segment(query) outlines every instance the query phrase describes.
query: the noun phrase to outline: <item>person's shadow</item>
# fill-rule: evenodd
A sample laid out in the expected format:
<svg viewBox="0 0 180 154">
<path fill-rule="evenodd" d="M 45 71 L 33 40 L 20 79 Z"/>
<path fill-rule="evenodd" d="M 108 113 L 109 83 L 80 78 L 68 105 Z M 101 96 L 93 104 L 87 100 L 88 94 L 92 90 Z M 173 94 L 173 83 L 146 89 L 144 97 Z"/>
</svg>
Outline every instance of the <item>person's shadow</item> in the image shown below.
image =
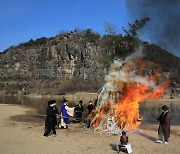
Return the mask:
<svg viewBox="0 0 180 154">
<path fill-rule="evenodd" d="M 145 137 L 145 138 L 150 140 L 154 142 L 156 139 L 156 138 L 149 135 L 145 134 L 141 132 L 137 134 L 140 134 L 138 135 Z"/>
<path fill-rule="evenodd" d="M 118 150 L 116 148 L 116 144 L 112 144 L 111 142 L 110 146 L 113 151 L 114 151 Z"/>
<path fill-rule="evenodd" d="M 112 150 L 116 152 L 117 152 L 117 147 L 116 149 L 117 145 L 116 144 L 112 144 L 112 142 L 110 145 Z M 127 151 L 121 149 L 118 153 L 120 152 L 127 153 Z"/>
</svg>

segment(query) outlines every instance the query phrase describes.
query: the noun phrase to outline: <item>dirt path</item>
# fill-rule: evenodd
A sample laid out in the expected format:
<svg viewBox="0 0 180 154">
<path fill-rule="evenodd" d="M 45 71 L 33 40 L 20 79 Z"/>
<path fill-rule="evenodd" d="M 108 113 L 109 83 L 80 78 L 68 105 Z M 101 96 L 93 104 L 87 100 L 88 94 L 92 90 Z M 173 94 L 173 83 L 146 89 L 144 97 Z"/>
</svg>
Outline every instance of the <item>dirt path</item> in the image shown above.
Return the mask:
<svg viewBox="0 0 180 154">
<path fill-rule="evenodd" d="M 28 112 L 32 114 L 31 109 L 20 106 L 10 105 L 0 105 L 0 153 L 3 154 L 47 154 L 51 153 L 56 154 L 107 154 L 116 153 L 114 150 L 116 142 L 119 140 L 119 136 L 115 136 L 110 134 L 106 134 L 100 135 L 94 132 L 88 132 L 83 130 L 81 125 L 77 124 L 71 124 L 69 130 L 57 130 L 57 136 L 53 137 L 43 138 L 42 136 L 44 129 L 44 124 L 41 119 L 41 121 L 37 121 L 33 123 L 33 116 L 30 116 L 30 114 L 24 115 Z M 141 130 L 129 133 L 129 138 L 131 145 L 132 143 L 133 154 L 180 154 L 180 148 L 179 144 L 180 138 L 180 126 L 172 126 L 172 130 L 177 133 L 171 134 L 170 141 L 168 145 L 162 144 L 156 144 L 154 141 L 157 135 L 156 130 L 158 126 L 154 125 L 152 129 L 150 125 L 144 125 Z M 19 118 L 17 117 L 21 117 L 19 121 L 13 120 Z M 29 122 L 27 122 L 28 117 L 30 118 Z M 23 117 L 25 118 L 23 121 Z"/>
</svg>

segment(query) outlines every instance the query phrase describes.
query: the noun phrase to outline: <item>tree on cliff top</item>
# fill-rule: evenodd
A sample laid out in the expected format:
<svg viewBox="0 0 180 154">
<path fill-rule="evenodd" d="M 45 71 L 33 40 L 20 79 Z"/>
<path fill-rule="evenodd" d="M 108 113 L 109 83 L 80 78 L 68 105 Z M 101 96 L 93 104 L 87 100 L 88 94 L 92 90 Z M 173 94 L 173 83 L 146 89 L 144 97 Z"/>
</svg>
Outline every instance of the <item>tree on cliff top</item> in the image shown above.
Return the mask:
<svg viewBox="0 0 180 154">
<path fill-rule="evenodd" d="M 125 33 L 125 36 L 136 37 L 138 37 L 138 31 L 142 31 L 142 29 L 149 20 L 150 22 L 150 18 L 149 17 L 145 17 L 147 18 L 144 18 L 140 20 L 135 20 L 135 22 L 133 24 L 129 23 L 128 24 L 130 28 L 131 29 L 127 30 L 123 27 L 122 27 Z"/>
</svg>

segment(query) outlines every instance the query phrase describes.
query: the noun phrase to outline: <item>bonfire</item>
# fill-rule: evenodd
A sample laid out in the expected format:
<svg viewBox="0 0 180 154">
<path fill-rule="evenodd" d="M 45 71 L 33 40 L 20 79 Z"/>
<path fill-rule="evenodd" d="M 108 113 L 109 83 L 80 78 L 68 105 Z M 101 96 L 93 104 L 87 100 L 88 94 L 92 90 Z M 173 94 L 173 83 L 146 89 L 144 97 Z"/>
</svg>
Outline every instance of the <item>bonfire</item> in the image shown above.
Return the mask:
<svg viewBox="0 0 180 154">
<path fill-rule="evenodd" d="M 143 70 L 143 68 L 139 68 L 136 64 L 137 60 L 142 58 L 138 55 L 135 54 L 128 57 L 124 60 L 115 60 L 113 64 L 111 65 L 109 73 L 105 78 L 105 83 L 99 95 L 99 98 L 96 110 L 93 111 L 89 117 L 91 121 L 92 128 L 96 130 L 108 131 L 113 133 L 117 133 L 123 130 L 134 130 L 138 128 L 141 124 L 142 118 L 139 113 L 139 104 L 144 102 L 146 99 L 151 98 L 156 100 L 162 97 L 170 82 L 168 80 L 164 81 L 160 80 L 161 78 L 161 73 L 155 72 L 153 76 L 142 76 L 139 72 L 139 70 Z"/>
</svg>

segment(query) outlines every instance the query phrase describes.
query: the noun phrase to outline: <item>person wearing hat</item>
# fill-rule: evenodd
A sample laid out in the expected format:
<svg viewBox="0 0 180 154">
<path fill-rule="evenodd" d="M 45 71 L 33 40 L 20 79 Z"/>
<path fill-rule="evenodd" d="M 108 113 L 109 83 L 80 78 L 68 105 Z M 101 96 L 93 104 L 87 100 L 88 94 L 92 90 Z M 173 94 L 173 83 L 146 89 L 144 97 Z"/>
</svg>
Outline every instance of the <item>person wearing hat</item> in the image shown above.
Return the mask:
<svg viewBox="0 0 180 154">
<path fill-rule="evenodd" d="M 45 129 L 46 129 L 44 135 L 43 133 L 43 137 L 48 137 L 48 136 L 52 129 L 53 134 L 51 135 L 54 136 L 56 135 L 55 127 L 56 117 L 56 113 L 54 109 L 53 110 L 54 105 L 54 101 L 53 100 L 49 100 L 48 103 L 48 105 L 46 113 L 47 115 L 46 114 Z"/>
<path fill-rule="evenodd" d="M 75 114 L 76 122 L 79 123 L 82 121 L 84 109 L 83 104 L 83 98 L 81 98 L 81 99 L 77 105 L 76 104 L 75 110 Z"/>
<path fill-rule="evenodd" d="M 116 153 L 117 152 L 118 154 L 121 150 L 122 151 L 129 154 L 133 152 L 132 151 L 131 145 L 132 144 L 128 143 L 128 136 L 127 136 L 125 131 L 124 130 L 120 133 L 122 134 L 120 138 L 120 142 L 117 143 Z"/>
<path fill-rule="evenodd" d="M 61 112 L 61 117 L 60 121 L 59 128 L 68 128 L 69 123 L 70 125 L 70 121 L 69 117 L 74 115 L 74 107 L 70 108 L 69 106 L 68 108 L 68 103 L 67 99 L 63 99 L 63 103 L 61 107 L 61 111 L 60 114 Z"/>
<path fill-rule="evenodd" d="M 162 112 L 159 117 L 156 121 L 159 121 L 160 122 L 158 130 L 158 133 L 159 139 L 155 142 L 159 143 L 163 143 L 163 140 L 165 144 L 168 144 L 168 140 L 170 136 L 170 117 L 169 108 L 165 105 L 164 105 L 162 107 L 161 106 Z"/>
</svg>

